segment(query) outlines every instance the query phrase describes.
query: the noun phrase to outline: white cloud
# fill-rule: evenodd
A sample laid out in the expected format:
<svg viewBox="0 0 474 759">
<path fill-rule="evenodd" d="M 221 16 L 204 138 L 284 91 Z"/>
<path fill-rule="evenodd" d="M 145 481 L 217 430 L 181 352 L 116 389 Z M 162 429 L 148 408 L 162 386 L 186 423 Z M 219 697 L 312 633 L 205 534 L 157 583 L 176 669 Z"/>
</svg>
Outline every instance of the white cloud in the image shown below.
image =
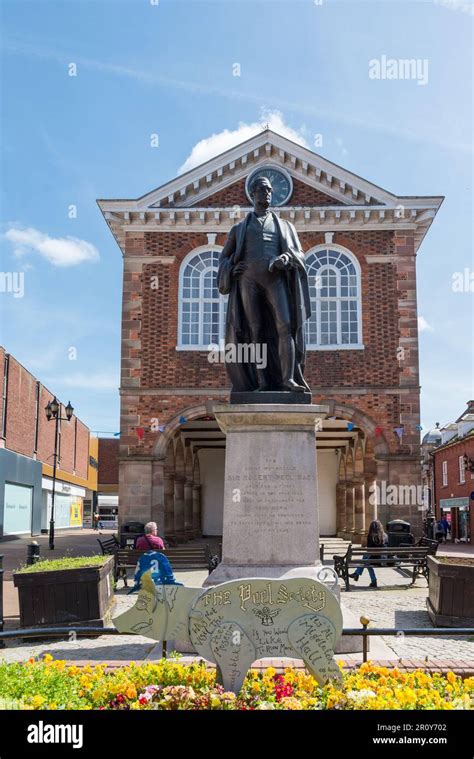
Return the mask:
<svg viewBox="0 0 474 759">
<path fill-rule="evenodd" d="M 248 124 L 241 122 L 237 129 L 232 130 L 226 129 L 200 141 L 193 148 L 190 154 L 179 170 L 178 174 L 184 173 L 235 146 L 260 133 L 267 123 L 270 129 L 301 145 L 309 147 L 302 134 L 285 124 L 282 114 L 278 111 L 262 112 L 262 120 Z"/>
<path fill-rule="evenodd" d="M 472 0 L 470 2 L 466 2 L 463 0 L 434 0 L 435 4 L 444 6 L 451 10 L 464 12 L 470 15 L 474 15 L 474 7 L 472 4 Z"/>
<path fill-rule="evenodd" d="M 427 321 L 423 316 L 419 316 L 418 319 L 418 331 L 421 332 L 432 332 L 435 330 L 434 329 Z"/>
<path fill-rule="evenodd" d="M 99 254 L 94 245 L 78 238 L 72 237 L 54 238 L 33 228 L 22 228 L 12 227 L 5 232 L 5 237 L 13 244 L 15 256 L 22 257 L 32 252 L 39 254 L 55 266 L 63 267 L 74 266 L 87 261 L 99 261 Z"/>
</svg>

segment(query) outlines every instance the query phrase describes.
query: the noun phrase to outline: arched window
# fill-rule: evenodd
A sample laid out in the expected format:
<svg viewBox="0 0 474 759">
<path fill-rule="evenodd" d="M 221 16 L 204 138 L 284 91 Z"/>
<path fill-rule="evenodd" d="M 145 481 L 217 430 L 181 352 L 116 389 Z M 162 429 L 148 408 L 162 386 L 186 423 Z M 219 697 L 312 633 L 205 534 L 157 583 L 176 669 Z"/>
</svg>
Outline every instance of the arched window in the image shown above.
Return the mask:
<svg viewBox="0 0 474 759">
<path fill-rule="evenodd" d="M 179 327 L 178 348 L 208 350 L 211 344 L 218 344 L 224 336 L 225 312 L 228 298 L 219 294 L 216 283 L 219 255 L 221 249 L 216 246 L 206 246 L 192 251 L 183 261 L 180 272 L 179 295 Z"/>
<path fill-rule="evenodd" d="M 340 246 L 319 246 L 306 255 L 312 314 L 306 325 L 306 340 L 308 349 L 347 349 L 362 348 L 360 278 L 360 267 L 356 258 L 348 251 Z"/>
</svg>

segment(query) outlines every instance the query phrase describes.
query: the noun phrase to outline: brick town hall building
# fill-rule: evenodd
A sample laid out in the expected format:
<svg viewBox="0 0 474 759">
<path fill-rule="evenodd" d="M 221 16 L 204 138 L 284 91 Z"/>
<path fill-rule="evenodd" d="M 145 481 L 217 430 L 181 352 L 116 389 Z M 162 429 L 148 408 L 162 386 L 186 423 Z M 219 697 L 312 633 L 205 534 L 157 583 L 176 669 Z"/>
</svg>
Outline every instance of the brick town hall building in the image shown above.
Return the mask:
<svg viewBox="0 0 474 759">
<path fill-rule="evenodd" d="M 443 199 L 439 197 L 396 196 L 267 129 L 254 137 L 135 200 L 99 200 L 99 205 L 124 257 L 122 329 L 119 520 L 157 521 L 161 533 L 181 539 L 222 534 L 225 439 L 212 414 L 213 403 L 228 401 L 229 387 L 224 364 L 209 362 L 209 346 L 223 341 L 226 300 L 216 289 L 217 260 L 230 228 L 251 209 L 247 184 L 257 170 L 267 174 L 273 182 L 275 212 L 295 225 L 306 256 L 313 313 L 307 325 L 307 358 L 305 376 L 313 392 L 313 403 L 329 405 L 329 414 L 317 436 L 318 481 L 321 535 L 339 535 L 359 542 L 375 515 L 384 523 L 391 518 L 410 520 L 415 533 L 420 533 L 422 514 L 418 501 L 392 495 L 421 485 L 419 417 L 420 411 L 416 285 L 416 253 Z M 383 489 L 393 485 L 391 500 L 374 496 L 375 482 Z"/>
</svg>

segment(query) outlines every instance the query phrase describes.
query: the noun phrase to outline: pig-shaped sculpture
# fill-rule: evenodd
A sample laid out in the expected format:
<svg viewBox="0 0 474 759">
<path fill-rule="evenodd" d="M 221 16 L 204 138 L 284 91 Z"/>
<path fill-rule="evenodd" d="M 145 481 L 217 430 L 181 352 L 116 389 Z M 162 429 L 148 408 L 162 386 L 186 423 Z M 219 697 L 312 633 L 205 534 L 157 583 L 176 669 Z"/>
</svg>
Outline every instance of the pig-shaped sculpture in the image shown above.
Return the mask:
<svg viewBox="0 0 474 759">
<path fill-rule="evenodd" d="M 240 692 L 247 671 L 255 660 L 267 657 L 294 657 L 303 659 L 308 670 L 319 683 L 323 684 L 330 678 L 341 679 L 341 672 L 334 659 L 334 649 L 342 631 L 342 615 L 338 599 L 324 584 L 305 577 L 276 580 L 263 578 L 233 580 L 208 589 L 173 586 L 154 586 L 149 573 L 145 573 L 135 607 L 112 620 L 121 633 L 135 633 L 158 640 L 175 640 L 191 642 L 198 654 L 217 665 L 218 679 L 228 691 Z"/>
</svg>

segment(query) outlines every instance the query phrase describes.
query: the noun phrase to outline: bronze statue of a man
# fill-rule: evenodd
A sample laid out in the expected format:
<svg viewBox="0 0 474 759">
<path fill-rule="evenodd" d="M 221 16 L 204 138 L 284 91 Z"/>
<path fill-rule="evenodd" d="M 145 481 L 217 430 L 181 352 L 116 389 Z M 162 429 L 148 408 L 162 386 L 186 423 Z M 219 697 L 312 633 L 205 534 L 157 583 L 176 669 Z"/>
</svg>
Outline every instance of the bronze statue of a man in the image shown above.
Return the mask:
<svg viewBox="0 0 474 759">
<path fill-rule="evenodd" d="M 304 379 L 305 351 L 304 325 L 310 314 L 310 303 L 307 274 L 304 261 L 304 255 L 294 226 L 271 211 L 272 186 L 268 178 L 259 176 L 249 189 L 255 208 L 239 223 L 232 227 L 220 256 L 217 283 L 220 294 L 229 294 L 225 340 L 227 345 L 257 345 L 264 348 L 265 362 L 241 361 L 226 363 L 233 393 L 276 391 L 299 393 L 310 392 Z"/>
</svg>

